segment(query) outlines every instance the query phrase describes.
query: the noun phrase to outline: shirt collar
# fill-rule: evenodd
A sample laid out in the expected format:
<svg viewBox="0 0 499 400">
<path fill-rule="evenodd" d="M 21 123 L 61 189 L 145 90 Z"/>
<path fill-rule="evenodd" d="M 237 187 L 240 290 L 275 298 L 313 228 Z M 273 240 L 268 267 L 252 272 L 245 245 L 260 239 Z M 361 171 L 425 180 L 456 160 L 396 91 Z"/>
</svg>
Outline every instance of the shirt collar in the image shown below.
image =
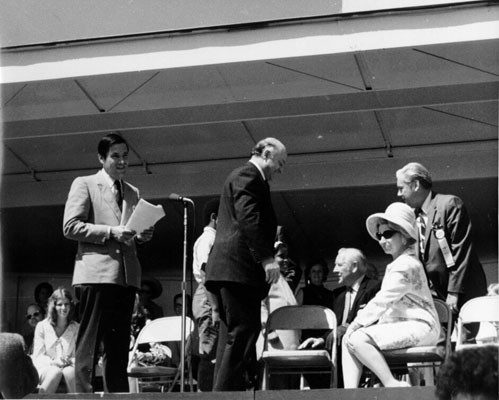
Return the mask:
<svg viewBox="0 0 499 400">
<path fill-rule="evenodd" d="M 205 232 L 217 233 L 216 232 L 216 230 L 210 226 L 205 226 L 203 230 Z"/>
<path fill-rule="evenodd" d="M 113 189 L 115 180 L 112 178 L 110 176 L 105 170 L 106 169 L 102 169 L 103 175 L 106 182 L 111 189 L 112 187 Z"/>
<path fill-rule="evenodd" d="M 256 163 L 252 160 L 250 158 L 249 162 L 253 164 L 259 171 L 264 181 L 266 181 L 266 178 L 264 173 L 261 167 Z"/>
</svg>

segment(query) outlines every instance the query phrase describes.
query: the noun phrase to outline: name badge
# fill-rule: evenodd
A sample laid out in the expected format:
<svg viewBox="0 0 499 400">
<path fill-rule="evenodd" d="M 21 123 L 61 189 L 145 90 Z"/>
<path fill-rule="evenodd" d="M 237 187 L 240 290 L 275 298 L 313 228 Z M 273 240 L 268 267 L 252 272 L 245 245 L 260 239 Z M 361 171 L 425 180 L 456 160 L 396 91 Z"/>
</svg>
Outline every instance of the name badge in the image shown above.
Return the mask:
<svg viewBox="0 0 499 400">
<path fill-rule="evenodd" d="M 438 240 L 439 246 L 442 252 L 447 268 L 451 268 L 455 265 L 450 248 L 443 229 L 439 228 L 434 230 L 434 234 L 437 240 Z"/>
</svg>

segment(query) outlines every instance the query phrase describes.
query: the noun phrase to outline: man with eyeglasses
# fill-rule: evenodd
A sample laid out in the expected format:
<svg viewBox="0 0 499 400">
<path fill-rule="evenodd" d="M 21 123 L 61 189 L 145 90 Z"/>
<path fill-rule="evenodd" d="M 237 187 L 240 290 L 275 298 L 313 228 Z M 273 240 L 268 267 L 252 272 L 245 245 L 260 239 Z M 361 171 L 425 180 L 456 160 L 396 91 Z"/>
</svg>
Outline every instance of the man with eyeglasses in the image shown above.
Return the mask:
<svg viewBox="0 0 499 400">
<path fill-rule="evenodd" d="M 472 242 L 472 229 L 467 210 L 462 200 L 458 197 L 453 195 L 439 194 L 432 190 L 432 178 L 428 170 L 422 164 L 411 162 L 396 172 L 398 196 L 415 211 L 419 237 L 418 244 L 419 257 L 426 271 L 433 294 L 447 303 L 453 312 L 455 320 L 460 308 L 464 303 L 472 298 L 486 295 L 486 278 L 481 264 Z"/>
<path fill-rule="evenodd" d="M 25 317 L 28 325 L 28 329 L 27 333 L 23 336 L 26 346 L 26 351 L 30 356 L 33 352 L 34 331 L 38 323 L 43 320 L 44 316 L 45 316 L 44 311 L 38 304 L 30 304 L 27 308 Z"/>
</svg>

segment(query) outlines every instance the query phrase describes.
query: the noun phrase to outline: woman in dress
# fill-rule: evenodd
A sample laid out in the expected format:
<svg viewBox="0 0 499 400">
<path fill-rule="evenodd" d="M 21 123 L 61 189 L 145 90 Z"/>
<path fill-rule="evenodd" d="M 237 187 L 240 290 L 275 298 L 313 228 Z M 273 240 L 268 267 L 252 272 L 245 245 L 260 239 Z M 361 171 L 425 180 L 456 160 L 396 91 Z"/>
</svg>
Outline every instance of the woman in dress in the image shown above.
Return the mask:
<svg viewBox="0 0 499 400">
<path fill-rule="evenodd" d="M 363 365 L 367 366 L 380 380 L 385 387 L 409 386 L 408 383 L 395 380 L 381 352 L 383 350 L 432 345 L 437 343 L 440 331 L 438 316 L 433 302 L 425 272 L 416 252 L 417 232 L 414 213 L 410 207 L 402 203 L 393 203 L 382 213 L 372 214 L 366 221 L 367 229 L 371 237 L 378 241 L 385 253 L 392 255 L 393 261 L 387 266 L 380 291 L 358 314 L 347 330 L 343 341 L 342 360 L 345 388 L 357 388 L 362 373 Z"/>
<path fill-rule="evenodd" d="M 72 297 L 69 291 L 63 288 L 57 288 L 49 298 L 47 318 L 37 324 L 35 330 L 33 360 L 38 372 L 40 378 L 39 393 L 55 393 L 62 379 L 64 379 L 69 394 L 76 392 L 75 383 L 75 373 L 74 369 L 75 353 L 75 346 L 79 325 L 73 318 L 74 314 L 74 307 L 72 303 Z"/>
</svg>

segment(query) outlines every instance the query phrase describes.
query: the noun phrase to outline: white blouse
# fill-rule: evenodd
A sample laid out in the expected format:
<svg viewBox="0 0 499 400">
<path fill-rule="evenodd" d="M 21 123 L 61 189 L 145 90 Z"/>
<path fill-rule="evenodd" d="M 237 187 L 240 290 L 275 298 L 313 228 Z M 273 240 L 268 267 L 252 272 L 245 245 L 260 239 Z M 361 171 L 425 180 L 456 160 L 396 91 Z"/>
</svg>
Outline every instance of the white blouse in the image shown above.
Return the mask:
<svg viewBox="0 0 499 400">
<path fill-rule="evenodd" d="M 53 360 L 57 360 L 63 357 L 71 359 L 74 366 L 75 349 L 77 334 L 78 334 L 79 324 L 75 321 L 70 322 L 63 334 L 59 338 L 57 335 L 54 328 L 50 323 L 48 319 L 45 319 L 36 325 L 34 336 L 33 354 L 32 358 L 36 368 L 39 370 L 48 367 Z"/>
</svg>

